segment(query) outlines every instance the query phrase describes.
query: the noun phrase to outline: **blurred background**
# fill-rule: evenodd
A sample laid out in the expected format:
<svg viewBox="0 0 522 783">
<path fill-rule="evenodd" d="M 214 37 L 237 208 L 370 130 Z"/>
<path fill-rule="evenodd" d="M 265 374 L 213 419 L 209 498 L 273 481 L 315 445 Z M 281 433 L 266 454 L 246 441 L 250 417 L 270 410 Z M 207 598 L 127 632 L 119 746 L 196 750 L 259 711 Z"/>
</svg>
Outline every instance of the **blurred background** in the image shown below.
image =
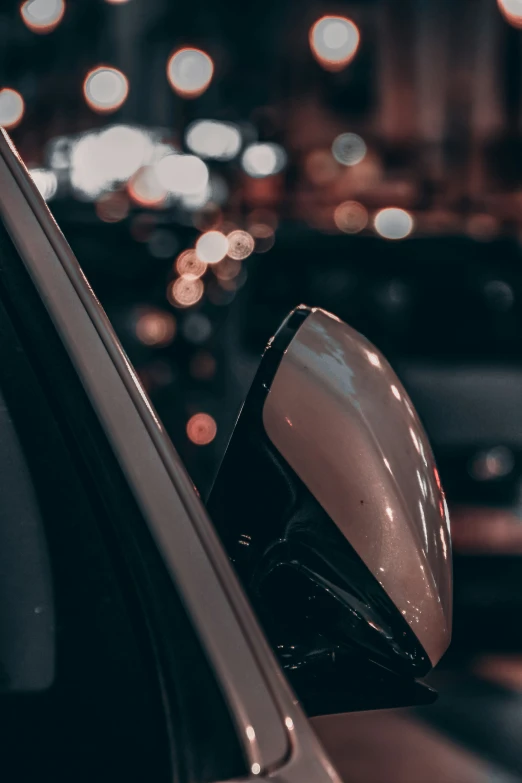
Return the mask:
<svg viewBox="0 0 522 783">
<path fill-rule="evenodd" d="M 202 495 L 206 495 L 265 344 L 287 312 L 300 303 L 327 308 L 361 331 L 385 353 L 409 390 L 432 439 L 452 513 L 456 579 L 454 644 L 433 683 L 442 690 L 437 706 L 415 713 L 387 713 L 318 721 L 317 728 L 348 781 L 513 781 L 522 777 L 522 0 L 267 0 L 262 4 L 223 0 L 24 0 L 3 0 L 0 12 L 0 124 L 7 128 L 102 303 Z"/>
</svg>

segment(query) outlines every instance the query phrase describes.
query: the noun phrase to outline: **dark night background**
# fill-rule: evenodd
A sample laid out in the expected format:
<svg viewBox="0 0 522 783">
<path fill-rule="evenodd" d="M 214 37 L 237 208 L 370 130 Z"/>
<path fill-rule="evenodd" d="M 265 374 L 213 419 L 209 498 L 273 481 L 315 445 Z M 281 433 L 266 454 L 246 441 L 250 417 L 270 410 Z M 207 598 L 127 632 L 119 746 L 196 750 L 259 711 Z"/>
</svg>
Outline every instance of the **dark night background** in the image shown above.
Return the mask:
<svg viewBox="0 0 522 783">
<path fill-rule="evenodd" d="M 507 774 L 522 774 L 522 755 L 514 726 L 522 720 L 522 563 L 522 493 L 522 0 L 354 0 L 350 2 L 198 0 L 186 3 L 163 0 L 29 0 L 23 3 L 3 1 L 0 12 L 0 123 L 8 129 L 111 320 L 199 490 L 206 495 L 265 344 L 289 309 L 301 303 L 327 308 L 362 332 L 386 354 L 409 390 L 432 439 L 454 520 L 456 596 L 455 641 L 441 680 L 449 678 L 448 698 L 424 718 Z M 483 780 L 512 780 L 493 771 Z"/>
</svg>

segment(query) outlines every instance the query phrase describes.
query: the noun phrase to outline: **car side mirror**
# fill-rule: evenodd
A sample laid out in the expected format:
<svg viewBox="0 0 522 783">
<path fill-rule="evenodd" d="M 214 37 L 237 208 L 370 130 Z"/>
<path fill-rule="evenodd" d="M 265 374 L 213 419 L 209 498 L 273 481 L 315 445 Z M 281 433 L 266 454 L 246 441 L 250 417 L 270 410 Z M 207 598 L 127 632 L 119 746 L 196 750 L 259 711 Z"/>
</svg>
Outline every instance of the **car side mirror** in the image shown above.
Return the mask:
<svg viewBox="0 0 522 783">
<path fill-rule="evenodd" d="M 362 336 L 330 313 L 301 306 L 292 312 L 269 343 L 234 430 L 208 501 L 209 512 L 281 663 L 309 715 L 426 703 L 435 699 L 435 692 L 418 682 L 438 662 L 451 639 L 452 591 L 451 547 L 448 512 L 433 455 L 421 423 L 404 388 L 380 352 Z"/>
</svg>

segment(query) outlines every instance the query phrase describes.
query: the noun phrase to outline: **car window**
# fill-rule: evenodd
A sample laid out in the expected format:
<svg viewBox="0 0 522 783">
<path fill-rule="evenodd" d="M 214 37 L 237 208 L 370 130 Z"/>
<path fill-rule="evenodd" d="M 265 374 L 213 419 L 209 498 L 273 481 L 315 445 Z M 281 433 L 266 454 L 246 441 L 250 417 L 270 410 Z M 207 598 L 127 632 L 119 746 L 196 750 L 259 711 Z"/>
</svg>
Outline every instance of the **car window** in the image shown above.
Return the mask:
<svg viewBox="0 0 522 783">
<path fill-rule="evenodd" d="M 3 226 L 0 226 L 0 575 L 0 774 L 1 780 L 106 781 L 209 781 L 245 775 L 243 756 L 225 702 L 186 613 L 77 376 Z"/>
</svg>

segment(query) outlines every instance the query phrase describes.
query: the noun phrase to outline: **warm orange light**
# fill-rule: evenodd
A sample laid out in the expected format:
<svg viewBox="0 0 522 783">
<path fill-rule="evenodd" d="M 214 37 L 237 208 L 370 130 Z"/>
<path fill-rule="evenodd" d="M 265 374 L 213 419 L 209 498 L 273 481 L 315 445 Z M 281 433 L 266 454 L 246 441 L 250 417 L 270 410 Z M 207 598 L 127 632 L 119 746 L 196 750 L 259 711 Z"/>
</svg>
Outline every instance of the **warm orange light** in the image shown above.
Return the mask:
<svg viewBox="0 0 522 783">
<path fill-rule="evenodd" d="M 434 475 L 438 489 L 442 491 L 442 487 L 439 473 L 436 467 L 434 467 L 433 470 Z"/>
<path fill-rule="evenodd" d="M 271 249 L 275 241 L 275 234 L 274 230 L 270 225 L 263 223 L 255 223 L 248 226 L 251 234 L 255 240 L 255 253 L 261 253 L 266 252 Z"/>
<path fill-rule="evenodd" d="M 136 204 L 145 207 L 157 207 L 162 205 L 165 201 L 167 197 L 167 192 L 159 182 L 156 176 L 155 169 L 151 166 L 144 166 L 138 170 L 129 182 L 127 187 L 129 195 Z"/>
<path fill-rule="evenodd" d="M 204 287 L 203 282 L 199 279 L 188 279 L 185 277 L 180 277 L 169 286 L 168 293 L 168 299 L 174 306 L 183 307 L 189 307 L 195 304 L 202 298 L 204 291 Z"/>
<path fill-rule="evenodd" d="M 193 249 L 189 249 L 182 252 L 178 257 L 176 261 L 175 268 L 180 276 L 188 280 L 195 280 L 201 277 L 207 270 L 207 264 L 199 259 Z"/>
<path fill-rule="evenodd" d="M 234 279 L 241 272 L 241 263 L 239 260 L 232 258 L 225 258 L 213 267 L 213 271 L 218 279 L 224 281 L 229 281 Z"/>
<path fill-rule="evenodd" d="M 337 206 L 334 212 L 334 220 L 337 227 L 342 231 L 350 234 L 357 233 L 364 229 L 368 222 L 368 213 L 365 207 L 357 201 L 346 201 Z"/>
<path fill-rule="evenodd" d="M 187 436 L 195 445 L 207 445 L 213 441 L 217 432 L 217 426 L 213 417 L 205 413 L 197 413 L 190 418 L 186 427 Z"/>
<path fill-rule="evenodd" d="M 150 310 L 142 313 L 138 318 L 135 329 L 137 338 L 144 344 L 148 346 L 161 346 L 168 345 L 174 339 L 176 328 L 176 320 L 172 314 L 158 310 Z"/>
<path fill-rule="evenodd" d="M 278 219 L 277 215 L 274 211 L 267 209 L 260 208 L 252 211 L 247 218 L 247 224 L 250 231 L 250 226 L 256 224 L 265 224 L 270 227 L 275 231 L 278 226 Z"/>
<path fill-rule="evenodd" d="M 127 99 L 129 90 L 129 84 L 127 78 L 122 72 L 115 68 L 101 65 L 90 71 L 85 79 L 83 87 L 84 96 L 87 103 L 92 110 L 101 114 L 108 114 L 113 112 L 120 108 Z"/>
<path fill-rule="evenodd" d="M 25 107 L 24 101 L 21 95 L 15 90 L 8 88 L 0 89 L 0 126 L 8 129 L 17 127 L 23 118 Z"/>
<path fill-rule="evenodd" d="M 479 213 L 470 216 L 466 223 L 466 229 L 468 234 L 474 239 L 478 241 L 487 241 L 493 239 L 499 232 L 500 227 L 498 219 L 493 215 L 485 213 Z"/>
<path fill-rule="evenodd" d="M 321 66 L 327 70 L 334 71 L 340 71 L 349 64 L 357 52 L 360 40 L 360 34 L 357 26 L 349 18 L 338 16 L 324 16 L 313 24 L 309 34 L 309 40 L 312 53 Z"/>
<path fill-rule="evenodd" d="M 517 28 L 522 28 L 522 0 L 497 0 L 499 8 L 502 14 L 511 25 Z"/>
<path fill-rule="evenodd" d="M 228 247 L 228 256 L 233 259 L 242 260 L 248 257 L 253 251 L 255 246 L 255 242 L 251 234 L 245 231 L 240 230 L 236 230 L 227 235 Z"/>
<path fill-rule="evenodd" d="M 125 193 L 121 192 L 112 192 L 103 195 L 98 199 L 95 206 L 96 214 L 103 222 L 112 223 L 118 222 L 126 218 L 129 212 L 129 202 Z"/>
<path fill-rule="evenodd" d="M 171 55 L 167 64 L 167 76 L 172 89 L 181 96 L 187 98 L 195 98 L 203 94 L 210 84 L 214 70 L 214 65 L 211 57 L 203 51 L 195 48 L 182 48 Z"/>
<path fill-rule="evenodd" d="M 332 182 L 339 177 L 341 173 L 341 169 L 330 150 L 326 149 L 317 149 L 312 151 L 306 156 L 304 164 L 305 170 L 309 180 L 317 185 L 325 185 Z"/>
<path fill-rule="evenodd" d="M 195 247 L 196 253 L 199 259 L 209 264 L 217 263 L 224 258 L 228 251 L 229 247 L 227 238 L 222 232 L 213 230 L 206 232 L 199 237 Z"/>
<path fill-rule="evenodd" d="M 25 0 L 20 7 L 20 13 L 23 20 L 27 27 L 33 32 L 40 34 L 46 34 L 52 31 L 58 26 L 62 19 L 65 12 L 65 4 L 64 0 Z"/>
</svg>

